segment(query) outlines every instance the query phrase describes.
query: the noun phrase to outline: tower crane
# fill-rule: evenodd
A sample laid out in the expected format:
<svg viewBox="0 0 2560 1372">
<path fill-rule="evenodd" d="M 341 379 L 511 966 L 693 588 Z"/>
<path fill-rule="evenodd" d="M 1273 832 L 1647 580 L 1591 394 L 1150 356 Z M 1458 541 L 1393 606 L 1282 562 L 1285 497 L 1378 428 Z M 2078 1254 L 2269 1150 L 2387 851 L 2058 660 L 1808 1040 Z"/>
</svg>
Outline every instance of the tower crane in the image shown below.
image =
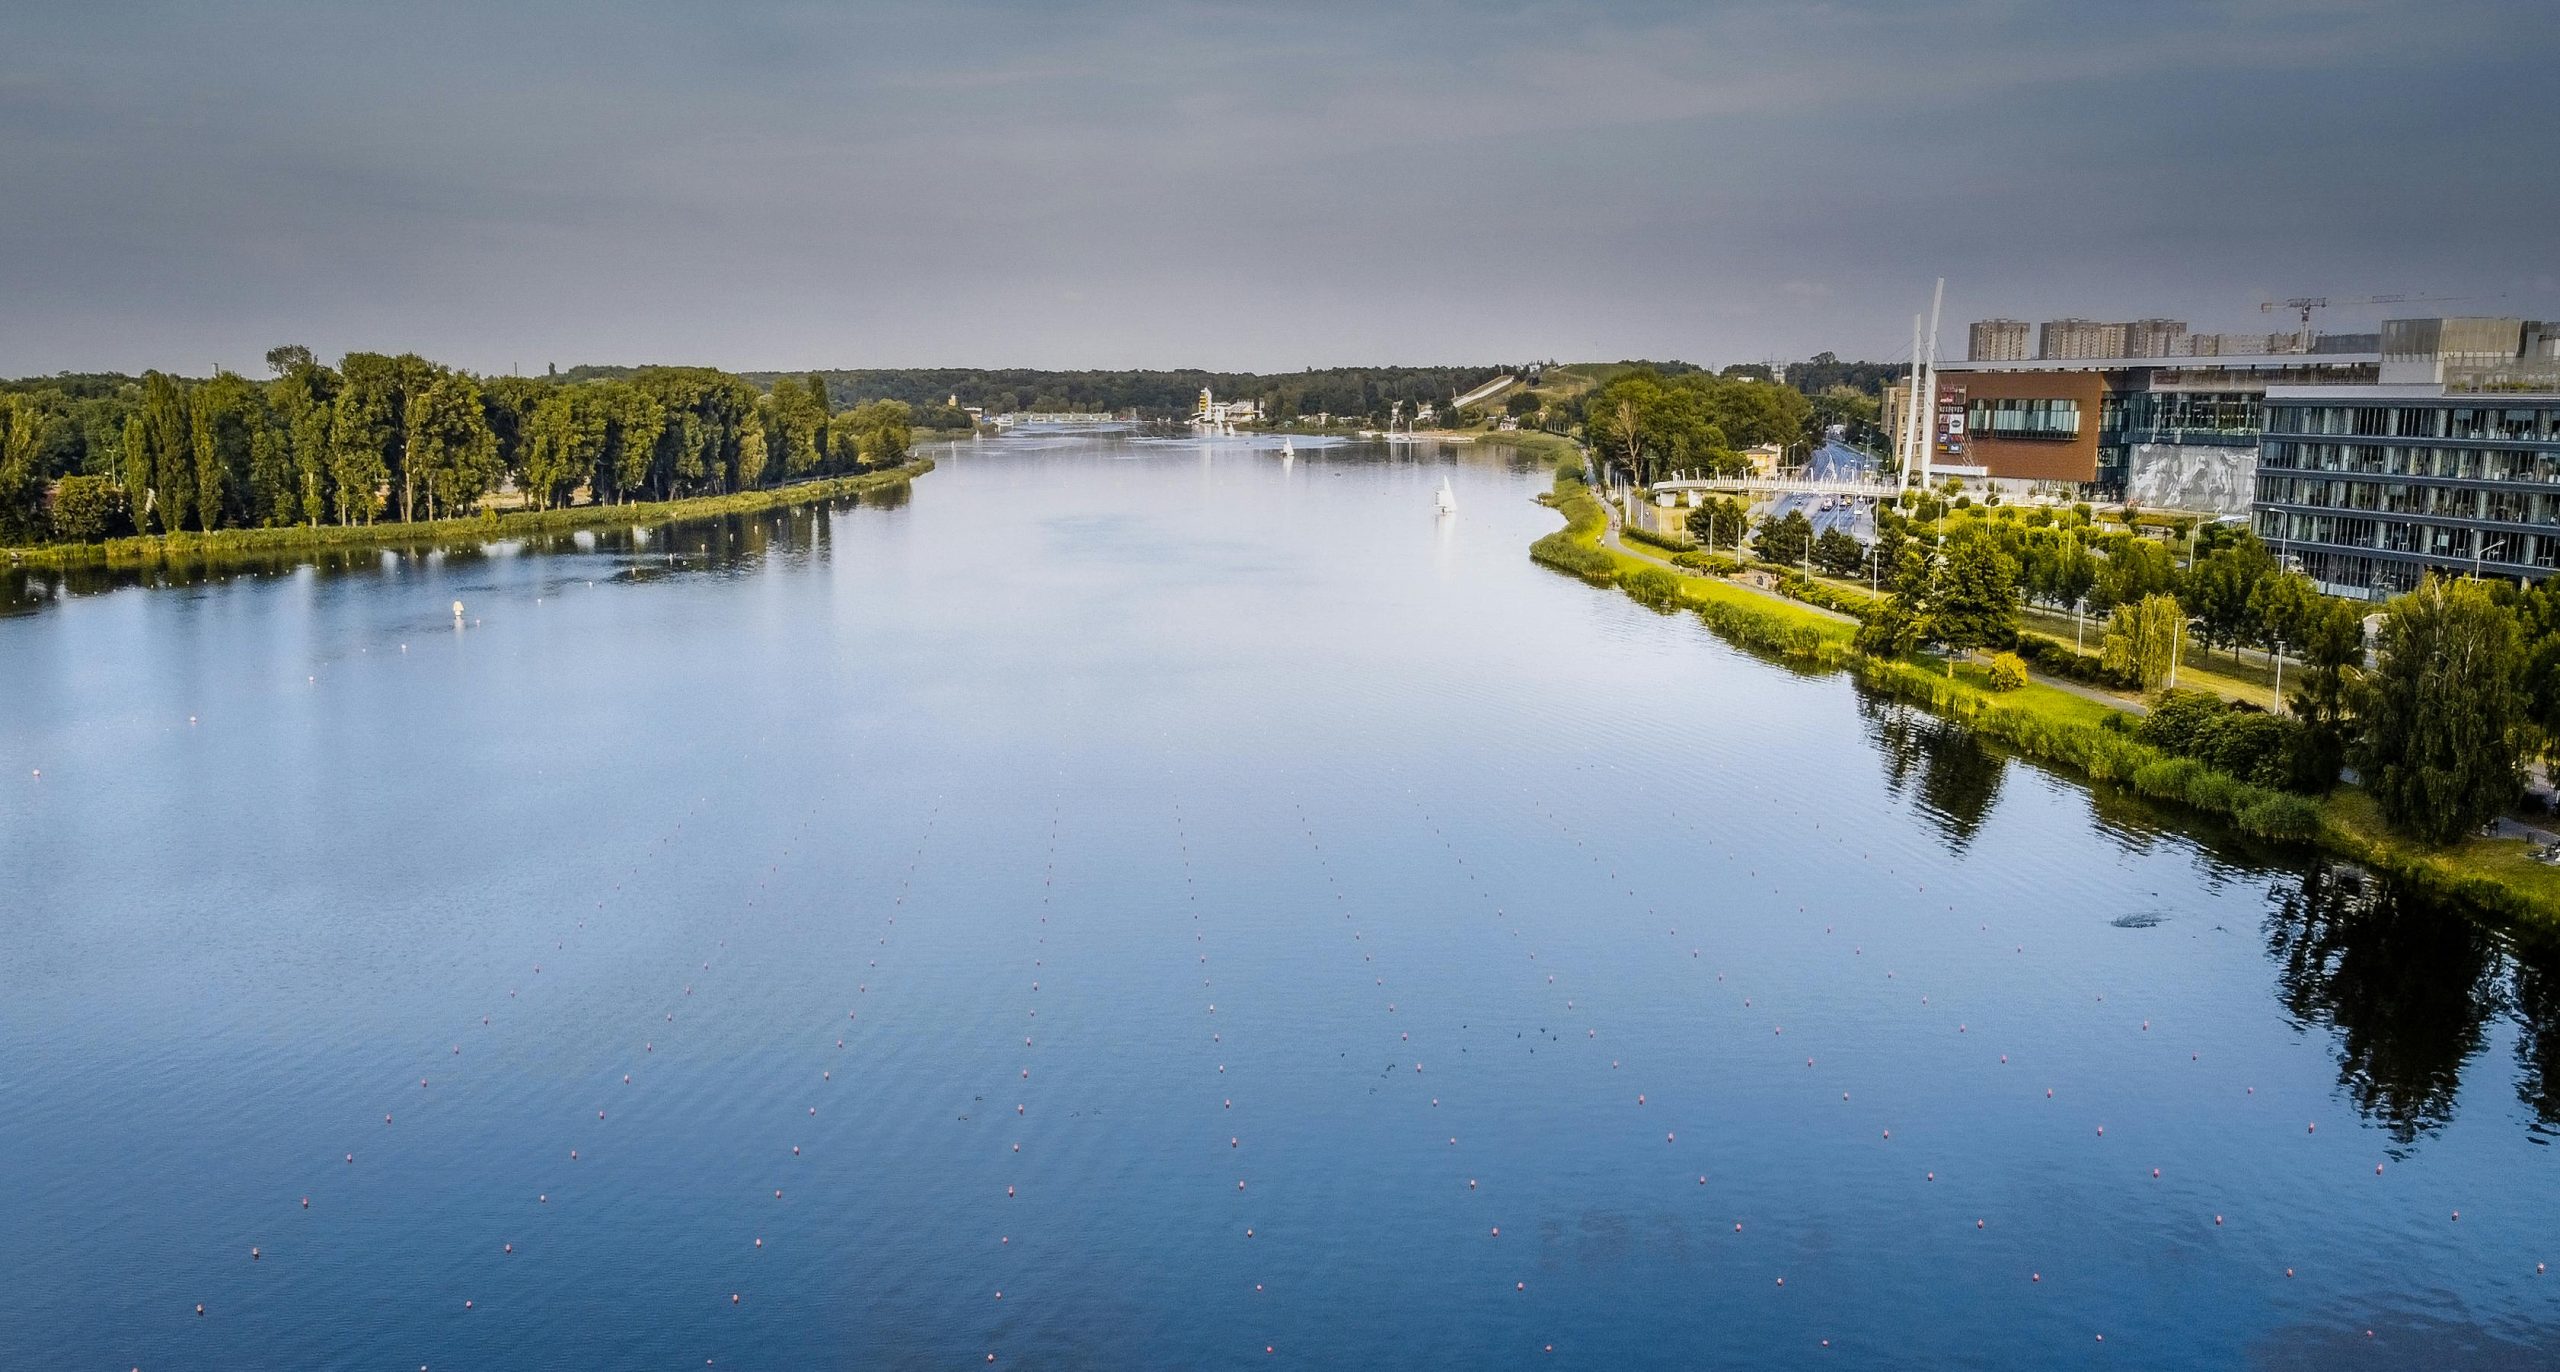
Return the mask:
<svg viewBox="0 0 2560 1372">
<path fill-rule="evenodd" d="M 2300 345 L 2305 352 L 2310 349 L 2313 339 L 2311 324 L 2314 311 L 2334 305 L 2345 306 L 2408 303 L 2453 303 L 2478 297 L 2421 296 L 2402 292 L 2358 297 L 2298 297 L 2280 301 L 2263 301 L 2260 306 L 2263 313 L 2284 309 L 2298 311 Z"/>
</svg>

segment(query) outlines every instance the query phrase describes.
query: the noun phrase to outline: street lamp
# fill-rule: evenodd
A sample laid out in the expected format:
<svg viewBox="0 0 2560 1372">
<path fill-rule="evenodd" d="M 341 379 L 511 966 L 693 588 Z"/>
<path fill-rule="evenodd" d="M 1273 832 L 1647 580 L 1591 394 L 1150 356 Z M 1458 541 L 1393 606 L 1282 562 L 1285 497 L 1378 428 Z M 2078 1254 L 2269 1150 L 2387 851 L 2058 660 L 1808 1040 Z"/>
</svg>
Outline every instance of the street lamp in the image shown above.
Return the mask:
<svg viewBox="0 0 2560 1372">
<path fill-rule="evenodd" d="M 2484 555 L 2493 547 L 2503 554 L 2509 540 L 2502 538 L 2486 544 L 2475 544 L 2473 580 L 2479 580 Z"/>
</svg>

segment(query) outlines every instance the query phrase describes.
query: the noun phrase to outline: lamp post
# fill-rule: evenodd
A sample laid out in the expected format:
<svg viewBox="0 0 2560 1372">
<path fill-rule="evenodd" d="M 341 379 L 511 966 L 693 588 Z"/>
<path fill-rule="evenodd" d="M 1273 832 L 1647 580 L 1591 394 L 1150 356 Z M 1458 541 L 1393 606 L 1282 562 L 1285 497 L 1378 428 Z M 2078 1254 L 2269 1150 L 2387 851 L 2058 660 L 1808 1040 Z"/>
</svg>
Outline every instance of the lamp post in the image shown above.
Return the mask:
<svg viewBox="0 0 2560 1372">
<path fill-rule="evenodd" d="M 2475 543 L 2473 580 L 2477 581 L 2480 577 L 2483 557 L 2492 547 L 2503 553 L 2509 540 L 2503 538 L 2484 544 Z"/>
</svg>

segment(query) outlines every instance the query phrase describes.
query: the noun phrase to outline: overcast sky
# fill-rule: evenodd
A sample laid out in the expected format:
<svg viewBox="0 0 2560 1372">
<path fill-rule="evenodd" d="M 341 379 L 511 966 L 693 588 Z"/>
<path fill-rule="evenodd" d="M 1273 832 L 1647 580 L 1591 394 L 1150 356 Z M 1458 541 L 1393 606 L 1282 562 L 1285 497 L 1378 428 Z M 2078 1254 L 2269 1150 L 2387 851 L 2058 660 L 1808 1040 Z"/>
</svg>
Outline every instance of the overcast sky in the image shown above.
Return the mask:
<svg viewBox="0 0 2560 1372">
<path fill-rule="evenodd" d="M 1997 0 L 1579 4 L 931 0 L 927 3 L 9 3 L 0 6 L 0 371 L 254 368 L 270 343 L 408 351 L 491 372 L 587 362 L 692 362 L 732 368 L 923 365 L 1284 369 L 1318 364 L 1628 358 L 1901 357 L 1933 276 L 1948 277 L 1948 349 L 1973 317 L 2172 315 L 2206 330 L 2286 327 L 2255 308 L 2266 297 L 2413 292 L 2472 300 L 2334 313 L 2338 330 L 2394 313 L 2560 314 L 2560 5 L 2548 0 L 2138 0 L 2036 4 Z"/>
</svg>

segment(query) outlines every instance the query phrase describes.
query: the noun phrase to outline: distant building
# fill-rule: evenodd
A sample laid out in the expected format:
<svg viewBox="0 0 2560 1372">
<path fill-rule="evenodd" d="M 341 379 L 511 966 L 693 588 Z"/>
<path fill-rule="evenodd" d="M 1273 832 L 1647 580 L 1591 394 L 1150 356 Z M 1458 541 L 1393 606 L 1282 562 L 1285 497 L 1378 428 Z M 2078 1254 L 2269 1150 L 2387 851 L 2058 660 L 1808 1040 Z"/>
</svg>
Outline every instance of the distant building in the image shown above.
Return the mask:
<svg viewBox="0 0 2560 1372">
<path fill-rule="evenodd" d="M 2191 335 L 2187 340 L 2186 355 L 2201 357 L 2234 356 L 2262 356 L 2300 351 L 2300 335 L 2293 333 L 2217 333 Z M 2374 351 L 2368 347 L 2360 351 Z"/>
<path fill-rule="evenodd" d="M 2186 322 L 2166 319 L 2144 319 L 2125 324 L 2122 356 L 2133 358 L 2173 357 L 2185 354 L 2188 350 L 2189 329 Z"/>
<path fill-rule="evenodd" d="M 1994 319 L 1975 322 L 1968 330 L 1968 359 L 1974 361 L 2025 361 L 2030 355 L 2030 325 L 2025 321 L 2010 319 Z"/>
<path fill-rule="evenodd" d="M 1201 389 L 1195 411 L 1195 423 L 1216 427 L 1230 423 L 1257 421 L 1262 417 L 1259 401 L 1219 401 L 1214 398 L 1211 388 L 1205 386 Z"/>
<path fill-rule="evenodd" d="M 1741 454 L 1751 465 L 1752 474 L 1759 476 L 1774 476 L 1783 462 L 1785 449 L 1782 445 L 1774 443 L 1761 443 L 1741 450 Z"/>
<path fill-rule="evenodd" d="M 2123 358 L 2126 354 L 2124 349 L 2127 326 L 2077 318 L 2068 318 L 2045 322 L 2039 329 L 2037 359 L 2042 360 L 2075 360 Z"/>
</svg>

